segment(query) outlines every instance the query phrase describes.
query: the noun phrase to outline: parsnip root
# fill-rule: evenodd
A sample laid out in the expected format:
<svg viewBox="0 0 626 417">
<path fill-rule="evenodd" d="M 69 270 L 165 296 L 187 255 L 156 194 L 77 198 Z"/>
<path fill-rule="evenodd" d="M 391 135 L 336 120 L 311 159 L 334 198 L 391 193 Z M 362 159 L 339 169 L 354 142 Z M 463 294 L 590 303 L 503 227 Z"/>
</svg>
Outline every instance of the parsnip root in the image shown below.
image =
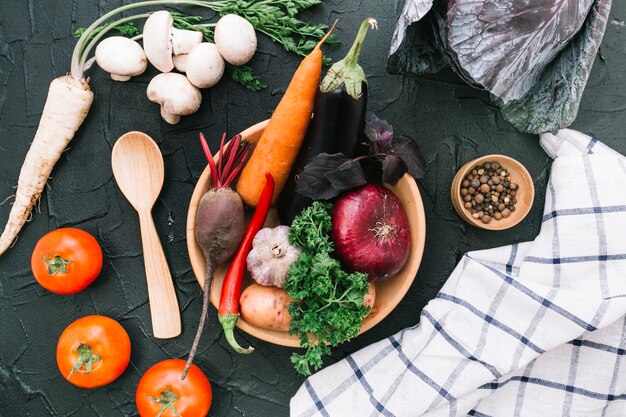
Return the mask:
<svg viewBox="0 0 626 417">
<path fill-rule="evenodd" d="M 16 194 L 5 229 L 0 237 L 0 256 L 4 253 L 12 244 L 30 214 L 33 207 L 38 200 L 54 166 L 80 126 L 87 115 L 93 100 L 93 95 L 85 79 L 77 80 L 67 75 L 55 79 L 51 82 L 48 95 L 37 131 L 20 172 Z"/>
</svg>

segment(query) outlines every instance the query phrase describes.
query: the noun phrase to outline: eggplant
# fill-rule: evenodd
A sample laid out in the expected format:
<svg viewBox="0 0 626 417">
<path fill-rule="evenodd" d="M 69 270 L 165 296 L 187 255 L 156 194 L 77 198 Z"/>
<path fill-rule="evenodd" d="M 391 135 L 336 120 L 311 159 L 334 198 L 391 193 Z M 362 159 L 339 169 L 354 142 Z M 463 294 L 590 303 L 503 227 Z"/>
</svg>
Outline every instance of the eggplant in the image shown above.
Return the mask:
<svg viewBox="0 0 626 417">
<path fill-rule="evenodd" d="M 367 81 L 364 71 L 358 63 L 358 60 L 365 36 L 369 27 L 377 28 L 377 21 L 368 17 L 361 25 L 354 42 L 346 57 L 331 66 L 321 83 L 315 100 L 313 117 L 308 127 L 303 143 L 278 201 L 277 209 L 282 224 L 290 225 L 294 218 L 305 208 L 311 204 L 312 200 L 296 192 L 296 188 L 299 175 L 312 158 L 321 153 L 342 153 L 350 158 L 359 154 L 364 131 L 367 106 Z"/>
</svg>

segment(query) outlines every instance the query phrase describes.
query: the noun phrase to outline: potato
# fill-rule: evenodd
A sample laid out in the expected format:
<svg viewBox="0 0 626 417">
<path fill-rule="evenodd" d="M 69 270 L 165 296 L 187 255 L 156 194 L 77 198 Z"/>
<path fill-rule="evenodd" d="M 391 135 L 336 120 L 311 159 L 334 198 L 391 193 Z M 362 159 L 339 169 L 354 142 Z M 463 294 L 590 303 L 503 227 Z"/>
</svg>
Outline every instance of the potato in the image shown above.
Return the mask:
<svg viewBox="0 0 626 417">
<path fill-rule="evenodd" d="M 255 283 L 247 287 L 243 292 L 240 299 L 241 311 L 242 318 L 249 323 L 255 326 L 266 329 L 286 332 L 289 328 L 291 318 L 288 312 L 288 306 L 292 300 L 287 294 L 284 289 L 270 286 L 263 286 Z M 368 290 L 364 297 L 364 304 L 372 308 L 368 316 L 376 313 L 375 301 L 376 291 L 374 283 L 369 283 Z"/>
<path fill-rule="evenodd" d="M 261 328 L 278 331 L 286 332 L 289 328 L 291 318 L 288 312 L 288 306 L 292 300 L 287 294 L 285 290 L 277 287 L 262 286 L 255 283 L 247 287 L 243 292 L 240 299 L 241 310 L 241 314 L 244 320 L 251 324 Z"/>
<path fill-rule="evenodd" d="M 373 282 L 369 282 L 368 285 L 368 292 L 365 294 L 364 299 L 364 304 L 372 309 L 370 311 L 366 317 L 372 316 L 376 314 L 378 312 L 378 308 L 379 307 L 375 306 L 376 292 L 375 284 Z"/>
</svg>

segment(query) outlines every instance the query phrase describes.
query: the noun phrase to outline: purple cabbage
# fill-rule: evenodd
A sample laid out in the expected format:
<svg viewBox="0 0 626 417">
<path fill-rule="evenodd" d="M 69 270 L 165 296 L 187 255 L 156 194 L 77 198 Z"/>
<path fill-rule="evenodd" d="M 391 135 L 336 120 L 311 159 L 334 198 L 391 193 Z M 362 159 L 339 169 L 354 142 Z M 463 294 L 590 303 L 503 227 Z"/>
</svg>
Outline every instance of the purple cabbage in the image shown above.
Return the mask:
<svg viewBox="0 0 626 417">
<path fill-rule="evenodd" d="M 428 18 L 406 30 L 405 41 L 401 44 L 396 41 L 403 37 L 394 33 L 389 64 L 389 72 L 415 73 L 419 75 L 440 70 L 443 60 L 470 84 L 488 91 L 501 108 L 504 118 L 522 132 L 535 133 L 553 132 L 570 125 L 576 116 L 583 91 L 605 30 L 612 0 L 451 0 L 436 4 Z M 429 2 L 424 0 L 406 0 L 414 6 L 405 7 L 404 12 L 415 9 L 417 2 L 424 7 Z M 403 31 L 408 17 L 403 14 L 395 31 Z"/>
</svg>

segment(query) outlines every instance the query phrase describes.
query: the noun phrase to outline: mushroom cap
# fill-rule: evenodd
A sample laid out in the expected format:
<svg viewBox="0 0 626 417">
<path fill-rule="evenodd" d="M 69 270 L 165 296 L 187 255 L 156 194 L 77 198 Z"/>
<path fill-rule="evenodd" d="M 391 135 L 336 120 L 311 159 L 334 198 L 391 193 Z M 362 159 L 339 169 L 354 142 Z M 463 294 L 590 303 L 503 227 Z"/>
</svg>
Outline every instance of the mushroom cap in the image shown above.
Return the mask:
<svg viewBox="0 0 626 417">
<path fill-rule="evenodd" d="M 208 88 L 218 83 L 224 73 L 225 63 L 215 44 L 211 43 L 202 43 L 195 46 L 188 55 L 187 64 L 187 69 L 186 73 L 189 80 L 192 84 L 199 88 Z"/>
<path fill-rule="evenodd" d="M 172 32 L 173 19 L 171 15 L 168 11 L 163 10 L 156 12 L 149 16 L 144 25 L 143 32 L 143 43 L 146 55 L 151 64 L 157 68 L 160 72 L 170 72 L 174 67 L 172 56 L 172 44 L 171 40 Z"/>
<path fill-rule="evenodd" d="M 235 14 L 227 14 L 218 21 L 215 28 L 214 39 L 219 52 L 226 61 L 234 65 L 242 65 L 250 61 L 256 51 L 257 45 L 257 39 L 255 30 L 251 23 L 247 20 Z"/>
<path fill-rule="evenodd" d="M 176 73 L 162 73 L 155 76 L 150 82 L 147 89 L 147 97 L 152 101 L 161 105 L 162 109 L 162 114 L 167 113 L 173 115 L 186 115 L 194 113 L 199 107 L 202 99 L 200 91 L 190 83 L 184 75 Z"/>
<path fill-rule="evenodd" d="M 140 44 L 128 38 L 120 36 L 114 36 L 105 39 L 99 43 L 96 49 L 95 54 L 97 64 L 105 71 L 111 74 L 114 79 L 126 79 L 143 73 L 147 67 L 147 61 L 146 56 Z"/>
</svg>

